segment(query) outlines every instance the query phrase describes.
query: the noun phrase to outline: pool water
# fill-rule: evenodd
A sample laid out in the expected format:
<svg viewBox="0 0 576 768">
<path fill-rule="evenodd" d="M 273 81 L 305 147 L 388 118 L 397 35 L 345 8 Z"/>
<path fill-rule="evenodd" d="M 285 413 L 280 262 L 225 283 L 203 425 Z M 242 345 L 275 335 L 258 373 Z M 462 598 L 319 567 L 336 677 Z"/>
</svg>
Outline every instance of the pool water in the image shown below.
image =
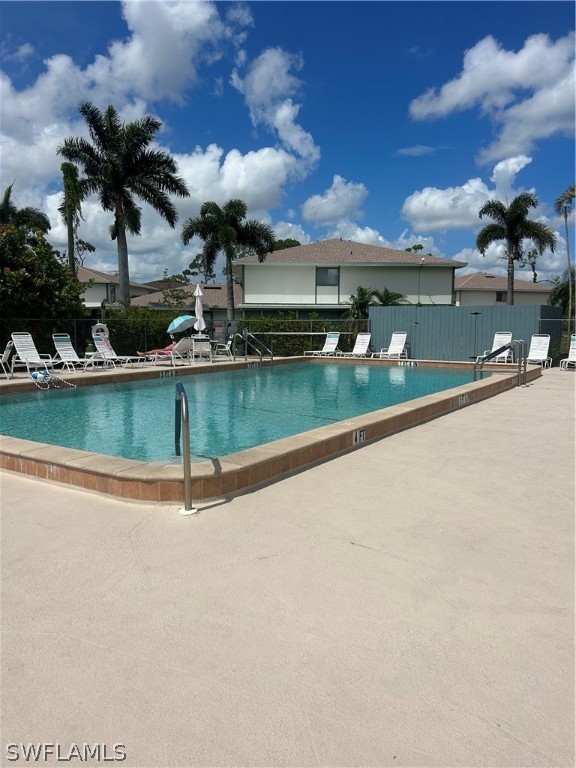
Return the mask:
<svg viewBox="0 0 576 768">
<path fill-rule="evenodd" d="M 125 458 L 168 463 L 182 461 L 175 451 L 175 381 L 183 383 L 188 399 L 193 462 L 219 457 L 470 382 L 470 371 L 410 367 L 298 363 L 259 369 L 245 369 L 132 382 L 103 384 L 75 389 L 41 390 L 0 397 L 0 434 Z"/>
</svg>

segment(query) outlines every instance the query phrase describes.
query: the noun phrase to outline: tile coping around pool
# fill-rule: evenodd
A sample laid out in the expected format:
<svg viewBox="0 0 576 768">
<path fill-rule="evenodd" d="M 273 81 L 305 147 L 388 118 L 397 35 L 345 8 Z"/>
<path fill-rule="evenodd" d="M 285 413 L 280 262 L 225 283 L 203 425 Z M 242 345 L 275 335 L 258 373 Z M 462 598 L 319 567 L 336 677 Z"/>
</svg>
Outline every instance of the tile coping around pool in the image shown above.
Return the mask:
<svg viewBox="0 0 576 768">
<path fill-rule="evenodd" d="M 367 444 L 488 398 L 518 385 L 517 366 L 493 366 L 486 369 L 498 375 L 362 415 L 212 460 L 191 464 L 192 498 L 194 502 L 224 497 L 244 492 L 320 462 L 359 448 Z M 131 500 L 178 503 L 184 501 L 184 483 L 182 466 L 126 459 L 41 443 L 14 437 L 0 436 L 0 468 Z M 222 370 L 220 366 L 196 366 L 170 371 L 123 369 L 106 376 L 105 382 L 130 380 Z M 473 364 L 463 362 L 407 361 L 422 367 L 468 368 L 472 374 Z M 34 388 L 29 380 L 3 384 L 0 394 Z M 99 373 L 73 379 L 80 386 L 105 381 Z M 527 382 L 542 375 L 541 366 L 528 366 Z M 362 364 L 398 365 L 398 362 L 362 359 Z M 274 360 L 274 365 L 301 362 L 303 357 Z M 311 364 L 334 362 L 335 358 L 305 358 Z M 340 364 L 358 364 L 358 359 L 336 358 Z M 236 362 L 231 368 L 246 368 L 250 362 Z"/>
</svg>

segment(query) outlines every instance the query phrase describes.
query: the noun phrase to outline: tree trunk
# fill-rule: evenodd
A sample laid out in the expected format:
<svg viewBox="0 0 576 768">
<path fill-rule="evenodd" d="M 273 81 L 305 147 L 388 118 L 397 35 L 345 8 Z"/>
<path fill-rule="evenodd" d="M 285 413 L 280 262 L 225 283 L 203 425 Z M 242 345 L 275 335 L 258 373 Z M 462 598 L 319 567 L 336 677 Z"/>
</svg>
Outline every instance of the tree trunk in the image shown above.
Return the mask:
<svg viewBox="0 0 576 768">
<path fill-rule="evenodd" d="M 119 284 L 119 290 L 117 300 L 126 307 L 130 305 L 129 274 L 128 251 L 124 218 L 121 202 L 117 199 L 116 203 L 115 220 L 118 258 Z"/>
<path fill-rule="evenodd" d="M 234 293 L 234 285 L 233 276 L 232 259 L 226 255 L 226 268 L 227 290 L 227 319 L 228 325 L 234 322 L 235 318 Z"/>
<path fill-rule="evenodd" d="M 514 254 L 512 253 L 508 255 L 507 274 L 507 305 L 514 305 Z"/>
<path fill-rule="evenodd" d="M 119 293 L 117 300 L 125 306 L 129 306 L 130 302 L 129 277 L 128 251 L 125 226 L 123 220 L 121 219 L 117 221 L 117 245 L 118 257 L 119 279 Z"/>
<path fill-rule="evenodd" d="M 67 234 L 67 254 L 69 266 L 73 274 L 76 274 L 75 254 L 74 237 L 73 215 L 71 210 L 67 210 L 66 214 Z"/>
</svg>

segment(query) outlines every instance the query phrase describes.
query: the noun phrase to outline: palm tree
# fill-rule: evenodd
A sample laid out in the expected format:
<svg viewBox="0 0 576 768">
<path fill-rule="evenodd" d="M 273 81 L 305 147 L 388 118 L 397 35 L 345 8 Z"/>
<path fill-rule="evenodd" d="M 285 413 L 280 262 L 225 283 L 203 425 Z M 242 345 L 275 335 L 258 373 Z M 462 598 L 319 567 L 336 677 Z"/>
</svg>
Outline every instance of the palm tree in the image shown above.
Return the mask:
<svg viewBox="0 0 576 768">
<path fill-rule="evenodd" d="M 61 169 L 63 176 L 63 200 L 58 209 L 63 221 L 67 228 L 67 254 L 69 266 L 72 272 L 76 273 L 75 250 L 75 242 L 77 230 L 81 217 L 81 203 L 83 195 L 83 182 L 79 179 L 77 167 L 70 163 L 66 162 L 61 164 Z"/>
<path fill-rule="evenodd" d="M 572 287 L 574 283 L 572 275 L 572 266 L 570 252 L 568 221 L 569 216 L 572 210 L 574 200 L 576 196 L 576 184 L 569 187 L 559 196 L 555 202 L 554 208 L 556 213 L 564 218 L 566 237 L 567 261 L 568 299 L 568 314 L 569 332 L 570 332 L 572 320 L 573 294 Z"/>
<path fill-rule="evenodd" d="M 368 319 L 369 315 L 369 307 L 377 303 L 374 299 L 375 290 L 371 288 L 366 288 L 362 286 L 358 286 L 355 294 L 351 295 L 348 303 L 349 307 L 342 316 L 345 318 L 351 320 L 354 327 L 359 324 L 356 321 Z"/>
<path fill-rule="evenodd" d="M 13 187 L 13 182 L 5 190 L 2 201 L 0 204 L 0 226 L 8 224 L 12 224 L 28 231 L 40 230 L 44 234 L 51 229 L 50 221 L 47 215 L 38 209 L 29 207 L 18 209 L 11 200 L 11 196 Z"/>
<path fill-rule="evenodd" d="M 547 247 L 553 252 L 556 246 L 556 235 L 550 228 L 543 224 L 528 219 L 529 208 L 536 208 L 538 204 L 537 198 L 531 193 L 522 193 L 513 199 L 509 206 L 505 206 L 501 201 L 493 200 L 486 202 L 479 211 L 479 217 L 488 216 L 493 219 L 494 223 L 487 224 L 479 232 L 476 239 L 476 247 L 483 256 L 493 242 L 500 240 L 505 240 L 505 257 L 507 261 L 507 305 L 514 305 L 514 262 L 520 260 L 523 254 L 522 245 L 523 240 L 532 240 L 540 256 Z"/>
<path fill-rule="evenodd" d="M 376 290 L 373 291 L 373 295 L 380 306 L 397 306 L 406 303 L 406 296 L 402 293 L 391 291 L 384 287 L 382 291 Z"/>
<path fill-rule="evenodd" d="M 176 209 L 169 196 L 173 194 L 182 197 L 189 196 L 188 188 L 182 179 L 176 175 L 177 167 L 173 158 L 166 152 L 148 147 L 162 125 L 159 120 L 150 115 L 129 123 L 122 123 L 115 108 L 110 104 L 104 113 L 89 102 L 83 102 L 78 109 L 86 122 L 92 143 L 82 138 L 68 137 L 58 149 L 58 153 L 68 161 L 80 167 L 85 175 L 83 182 L 86 195 L 94 193 L 98 195 L 102 208 L 114 213 L 114 222 L 110 229 L 111 238 L 117 240 L 119 276 L 119 300 L 126 305 L 130 303 L 128 251 L 126 232 L 138 235 L 141 230 L 141 210 L 135 200 L 140 199 L 147 203 L 163 217 L 171 227 L 175 226 L 178 217 Z"/>
<path fill-rule="evenodd" d="M 204 241 L 203 256 L 205 268 L 212 271 L 218 254 L 223 251 L 226 261 L 225 265 L 227 284 L 227 319 L 229 324 L 234 322 L 235 313 L 234 296 L 233 261 L 237 256 L 237 247 L 246 247 L 257 256 L 260 262 L 264 261 L 267 253 L 272 251 L 275 239 L 272 229 L 266 224 L 256 220 L 246 220 L 247 205 L 241 200 L 232 198 L 221 208 L 216 202 L 205 202 L 202 206 L 198 217 L 187 219 L 183 226 L 181 238 L 185 246 L 196 235 Z"/>
<path fill-rule="evenodd" d="M 569 302 L 571 297 L 570 286 L 574 284 L 574 280 L 576 276 L 576 271 L 573 264 L 569 270 L 565 269 L 562 275 L 559 275 L 554 278 L 554 286 L 548 297 L 548 304 L 552 306 L 560 306 L 564 316 L 570 318 L 569 311 Z"/>
</svg>

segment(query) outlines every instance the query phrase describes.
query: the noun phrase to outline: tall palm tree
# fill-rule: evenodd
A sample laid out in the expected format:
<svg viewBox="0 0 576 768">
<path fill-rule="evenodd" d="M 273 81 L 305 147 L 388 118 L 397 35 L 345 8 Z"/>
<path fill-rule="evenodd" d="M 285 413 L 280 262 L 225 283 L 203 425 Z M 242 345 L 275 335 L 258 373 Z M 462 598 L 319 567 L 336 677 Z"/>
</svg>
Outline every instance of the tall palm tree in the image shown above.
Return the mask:
<svg viewBox="0 0 576 768">
<path fill-rule="evenodd" d="M 183 243 L 187 245 L 195 235 L 204 240 L 203 257 L 205 269 L 213 271 L 216 259 L 220 252 L 224 253 L 227 285 L 227 320 L 229 324 L 234 322 L 235 314 L 234 297 L 233 262 L 237 255 L 237 248 L 242 247 L 247 248 L 258 257 L 259 262 L 264 261 L 267 254 L 273 250 L 275 239 L 272 229 L 265 223 L 255 220 L 246 220 L 247 206 L 242 200 L 232 199 L 220 207 L 216 202 L 205 202 L 201 207 L 199 216 L 187 219 L 183 226 L 181 237 Z"/>
<path fill-rule="evenodd" d="M 72 272 L 76 273 L 75 248 L 75 242 L 77 230 L 81 217 L 81 204 L 84 193 L 83 188 L 83 181 L 79 179 L 77 167 L 71 163 L 65 162 L 61 164 L 61 169 L 63 176 L 63 200 L 58 209 L 63 221 L 67 228 L 67 254 L 69 266 Z"/>
<path fill-rule="evenodd" d="M 554 208 L 556 213 L 564 218 L 566 238 L 567 260 L 568 296 L 568 313 L 569 331 L 571 331 L 573 299 L 573 284 L 569 237 L 568 219 L 573 207 L 573 202 L 576 196 L 576 184 L 569 187 L 559 196 L 555 202 Z"/>
<path fill-rule="evenodd" d="M 122 123 L 115 108 L 110 104 L 104 113 L 89 102 L 83 102 L 78 108 L 87 125 L 92 143 L 82 138 L 69 137 L 58 147 L 58 153 L 68 161 L 80 167 L 84 173 L 85 194 L 97 194 L 103 210 L 114 212 L 114 221 L 110 229 L 111 238 L 117 241 L 119 276 L 119 300 L 126 305 L 130 302 L 128 251 L 126 232 L 138 235 L 141 230 L 141 211 L 136 202 L 140 198 L 153 208 L 174 228 L 178 217 L 176 209 L 169 196 L 171 194 L 183 197 L 189 196 L 188 188 L 182 179 L 176 175 L 177 165 L 168 153 L 149 147 L 162 123 L 150 115 L 129 123 Z"/>
<path fill-rule="evenodd" d="M 493 219 L 494 223 L 487 224 L 479 232 L 476 239 L 476 247 L 483 256 L 493 242 L 500 240 L 505 241 L 505 257 L 507 261 L 507 305 L 514 305 L 514 262 L 522 259 L 523 252 L 522 247 L 523 240 L 531 240 L 541 256 L 547 247 L 554 253 L 556 245 L 556 236 L 552 229 L 541 223 L 532 221 L 528 217 L 529 209 L 537 207 L 538 203 L 537 198 L 531 193 L 522 193 L 513 199 L 509 206 L 504 205 L 501 201 L 493 200 L 486 202 L 479 211 L 479 217 L 488 216 Z"/>
<path fill-rule="evenodd" d="M 0 204 L 0 226 L 7 224 L 11 224 L 29 231 L 39 230 L 44 234 L 51 229 L 50 221 L 47 215 L 38 209 L 30 207 L 18 209 L 11 199 L 13 184 L 12 182 L 5 190 L 2 201 Z"/>
</svg>

